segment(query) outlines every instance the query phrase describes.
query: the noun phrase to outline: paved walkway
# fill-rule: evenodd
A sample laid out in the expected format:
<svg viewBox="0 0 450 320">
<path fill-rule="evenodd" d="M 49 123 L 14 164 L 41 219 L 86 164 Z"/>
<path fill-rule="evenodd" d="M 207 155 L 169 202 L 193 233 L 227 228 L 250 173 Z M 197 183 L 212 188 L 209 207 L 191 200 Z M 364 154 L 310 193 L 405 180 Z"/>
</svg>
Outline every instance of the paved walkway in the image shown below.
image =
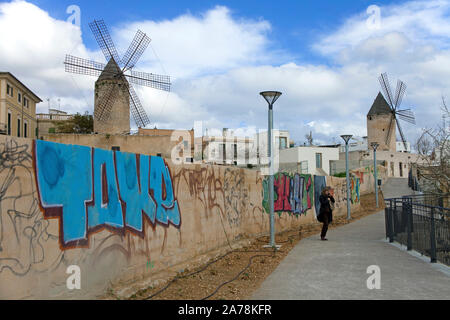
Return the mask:
<svg viewBox="0 0 450 320">
<path fill-rule="evenodd" d="M 450 299 L 450 268 L 439 264 L 431 264 L 428 258 L 421 258 L 407 252 L 405 248 L 394 245 L 385 240 L 385 233 L 384 210 L 354 222 L 335 229 L 330 229 L 327 234 L 328 241 L 320 241 L 319 234 L 300 241 L 254 294 L 252 299 L 296 300 L 313 299 Z M 381 273 L 381 288 L 369 290 L 367 286 L 367 279 L 372 275 L 367 273 L 367 268 L 372 265 L 379 266 Z"/>
<path fill-rule="evenodd" d="M 385 199 L 399 197 L 406 195 L 419 194 L 408 187 L 408 179 L 406 178 L 390 178 L 388 181 L 381 186 L 381 189 L 383 193 Z"/>
</svg>

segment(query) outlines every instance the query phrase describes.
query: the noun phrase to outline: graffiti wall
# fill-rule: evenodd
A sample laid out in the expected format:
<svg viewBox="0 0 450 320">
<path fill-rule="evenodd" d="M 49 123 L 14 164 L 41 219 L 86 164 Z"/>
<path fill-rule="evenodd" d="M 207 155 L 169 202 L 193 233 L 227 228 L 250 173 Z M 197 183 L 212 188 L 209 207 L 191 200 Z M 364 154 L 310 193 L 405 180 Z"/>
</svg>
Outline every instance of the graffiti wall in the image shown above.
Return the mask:
<svg viewBox="0 0 450 320">
<path fill-rule="evenodd" d="M 330 177 L 326 177 L 327 185 L 333 187 L 335 196 L 335 210 L 336 214 L 346 214 L 347 206 L 347 199 L 346 178 Z M 360 179 L 351 175 L 350 180 L 350 200 L 351 208 L 357 208 L 360 203 L 360 192 L 361 186 Z"/>
<path fill-rule="evenodd" d="M 320 206 L 319 197 L 323 189 L 327 186 L 333 187 L 335 194 L 336 207 L 335 214 L 341 214 L 343 211 L 339 209 L 347 206 L 346 178 L 318 176 L 313 176 L 305 174 L 277 173 L 274 178 L 274 210 L 280 217 L 282 212 L 293 213 L 297 215 L 301 213 L 306 214 L 307 210 L 314 208 L 315 217 L 319 214 Z M 360 200 L 360 179 L 353 176 L 350 179 L 350 188 L 351 192 L 350 197 L 352 207 L 358 207 Z M 269 213 L 269 200 L 268 192 L 269 180 L 267 178 L 263 180 L 263 208 Z"/>
<path fill-rule="evenodd" d="M 174 195 L 171 177 L 167 166 L 161 157 L 134 154 L 91 148 L 83 146 L 60 144 L 38 140 L 34 142 L 33 157 L 39 204 L 43 210 L 44 216 L 58 218 L 60 227 L 60 243 L 61 247 L 82 246 L 87 245 L 91 233 L 103 228 L 123 235 L 126 229 L 142 236 L 143 232 L 143 220 L 146 219 L 153 227 L 157 223 L 167 227 L 170 223 L 179 229 L 181 221 L 179 205 Z"/>
<path fill-rule="evenodd" d="M 191 264 L 194 259 L 218 250 L 229 250 L 228 244 L 238 245 L 247 239 L 269 233 L 268 196 L 268 180 L 257 171 L 233 167 L 190 164 L 176 166 L 167 163 L 163 158 L 75 145 L 0 136 L 0 299 L 36 299 L 99 298 L 110 288 L 132 287 L 137 290 L 164 279 Z M 314 205 L 317 192 L 325 185 L 333 186 L 337 195 L 337 205 L 342 207 L 344 202 L 345 179 L 297 174 L 278 173 L 274 178 L 275 212 L 275 227 L 278 232 L 295 228 L 302 224 L 316 222 Z M 68 268 L 75 265 L 81 269 L 81 288 L 74 290 L 67 288 Z M 352 202 L 359 203 L 360 179 L 355 177 L 352 184 Z"/>
<path fill-rule="evenodd" d="M 306 211 L 312 208 L 313 204 L 313 185 L 312 176 L 307 174 L 301 174 L 277 173 L 274 177 L 274 211 L 279 213 L 283 212 L 287 212 L 295 214 L 306 214 Z M 264 192 L 263 201 L 263 206 L 268 213 L 269 211 L 268 188 L 269 182 L 267 178 L 263 182 L 263 188 Z"/>
<path fill-rule="evenodd" d="M 373 192 L 374 188 L 375 179 L 374 178 L 374 166 L 367 166 L 350 171 L 352 175 L 360 179 L 360 193 L 368 193 Z M 383 184 L 387 179 L 387 171 L 384 166 L 378 165 L 377 168 L 377 179 L 382 180 Z"/>
<path fill-rule="evenodd" d="M 136 281 L 148 283 L 161 280 L 190 264 L 193 258 L 217 250 L 226 250 L 229 243 L 267 233 L 269 229 L 269 219 L 262 206 L 262 178 L 257 171 L 220 166 L 200 165 L 169 166 L 163 158 L 75 145 L 69 145 L 37 140 L 0 136 L 0 299 L 43 298 L 96 298 L 105 293 L 108 287 L 135 286 Z M 66 283 L 68 266 L 78 266 L 81 271 L 81 290 L 69 290 Z M 277 230 L 285 230 L 296 226 L 301 222 L 297 219 L 285 216 L 276 219 Z M 297 203 L 295 210 L 302 210 Z M 301 206 L 309 205 L 303 201 Z"/>
</svg>

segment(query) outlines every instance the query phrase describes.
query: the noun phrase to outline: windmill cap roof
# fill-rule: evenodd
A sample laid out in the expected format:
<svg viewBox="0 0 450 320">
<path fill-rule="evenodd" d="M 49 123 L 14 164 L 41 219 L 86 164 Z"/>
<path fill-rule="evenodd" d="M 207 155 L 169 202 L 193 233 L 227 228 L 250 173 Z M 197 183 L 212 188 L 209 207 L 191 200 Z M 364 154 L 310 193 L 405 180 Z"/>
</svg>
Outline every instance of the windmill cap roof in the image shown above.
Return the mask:
<svg viewBox="0 0 450 320">
<path fill-rule="evenodd" d="M 120 68 L 113 58 L 111 58 L 100 75 L 97 81 L 107 80 L 111 80 L 118 79 L 114 77 L 114 76 L 122 72 Z"/>
<path fill-rule="evenodd" d="M 380 91 L 373 103 L 371 108 L 368 113 L 367 116 L 373 115 L 384 114 L 391 114 L 392 112 L 391 108 L 390 107 L 385 99 L 381 93 Z"/>
</svg>

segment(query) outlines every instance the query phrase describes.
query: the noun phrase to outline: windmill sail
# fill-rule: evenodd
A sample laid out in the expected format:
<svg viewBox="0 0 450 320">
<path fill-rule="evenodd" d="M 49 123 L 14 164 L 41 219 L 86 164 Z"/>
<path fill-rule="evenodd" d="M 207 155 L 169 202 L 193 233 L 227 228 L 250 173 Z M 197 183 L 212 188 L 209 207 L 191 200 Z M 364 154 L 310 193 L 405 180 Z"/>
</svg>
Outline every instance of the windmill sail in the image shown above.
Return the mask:
<svg viewBox="0 0 450 320">
<path fill-rule="evenodd" d="M 391 117 L 390 123 L 386 137 L 386 142 L 387 144 L 393 131 L 392 128 L 393 121 L 395 121 L 403 143 L 406 151 L 407 149 L 407 143 L 399 122 L 398 119 L 400 119 L 410 123 L 415 124 L 415 117 L 413 112 L 409 109 L 397 110 L 400 106 L 406 90 L 406 85 L 400 80 L 397 81 L 397 84 L 395 96 L 393 96 L 387 74 L 383 73 L 379 78 L 379 81 L 383 92 L 390 109 Z"/>
<path fill-rule="evenodd" d="M 98 77 L 98 80 L 116 80 L 123 84 L 122 88 L 124 93 L 130 97 L 130 108 L 137 127 L 144 127 L 150 123 L 149 119 L 142 106 L 132 84 L 135 84 L 166 91 L 170 91 L 170 77 L 162 75 L 131 70 L 136 64 L 144 52 L 151 40 L 144 32 L 138 30 L 131 44 L 121 60 L 107 28 L 103 20 L 95 20 L 88 25 L 105 57 L 107 64 L 105 64 L 90 60 L 67 55 L 64 62 L 66 72 L 94 76 Z M 94 118 L 98 121 L 107 121 L 110 117 L 112 106 L 118 97 L 117 92 L 117 88 L 110 84 L 106 91 L 99 99 L 94 112 Z"/>
</svg>

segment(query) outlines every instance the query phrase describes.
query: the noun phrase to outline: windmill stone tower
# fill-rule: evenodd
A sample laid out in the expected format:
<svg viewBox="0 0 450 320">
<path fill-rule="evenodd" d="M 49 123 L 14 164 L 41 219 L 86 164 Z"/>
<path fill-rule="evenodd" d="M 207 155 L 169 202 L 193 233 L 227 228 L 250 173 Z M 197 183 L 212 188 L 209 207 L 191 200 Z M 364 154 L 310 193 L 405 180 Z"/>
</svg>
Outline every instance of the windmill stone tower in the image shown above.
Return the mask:
<svg viewBox="0 0 450 320">
<path fill-rule="evenodd" d="M 381 93 L 379 92 L 370 109 L 367 115 L 367 127 L 368 143 L 369 147 L 372 142 L 378 142 L 379 144 L 378 150 L 389 151 L 396 151 L 395 119 L 393 122 L 392 119 L 392 112 L 387 102 Z M 388 138 L 387 142 L 386 139 L 388 132 L 392 132 Z"/>
<path fill-rule="evenodd" d="M 120 69 L 116 62 L 111 58 L 95 83 L 94 114 L 99 114 L 102 110 L 100 106 L 101 102 L 108 98 L 114 92 L 116 93 L 114 99 L 110 99 L 111 106 L 109 111 L 110 115 L 107 119 L 103 120 L 98 117 L 94 117 L 94 132 L 109 134 L 120 134 L 130 132 L 130 95 L 126 89 L 129 85 L 129 84 L 125 77 L 117 77 L 116 75 L 120 73 Z"/>
</svg>

